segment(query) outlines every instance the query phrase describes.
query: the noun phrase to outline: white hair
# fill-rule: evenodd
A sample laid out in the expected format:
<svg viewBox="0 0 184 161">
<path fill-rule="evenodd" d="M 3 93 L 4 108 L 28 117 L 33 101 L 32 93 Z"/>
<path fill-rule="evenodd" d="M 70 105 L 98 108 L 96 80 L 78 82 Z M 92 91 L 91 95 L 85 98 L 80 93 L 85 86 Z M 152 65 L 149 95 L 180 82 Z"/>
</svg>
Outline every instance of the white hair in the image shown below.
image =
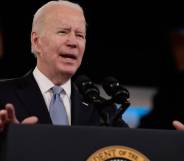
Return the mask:
<svg viewBox="0 0 184 161">
<path fill-rule="evenodd" d="M 65 0 L 60 0 L 56 1 L 50 1 L 42 6 L 43 7 L 40 7 L 34 15 L 32 25 L 32 32 L 35 31 L 38 33 L 40 33 L 42 29 L 44 22 L 45 16 L 46 11 L 47 13 L 47 9 L 53 6 L 67 6 L 72 7 L 79 10 L 80 11 L 84 14 L 83 11 L 82 7 L 79 4 L 75 3 Z M 37 53 L 32 45 L 31 46 L 31 52 L 36 56 Z"/>
</svg>

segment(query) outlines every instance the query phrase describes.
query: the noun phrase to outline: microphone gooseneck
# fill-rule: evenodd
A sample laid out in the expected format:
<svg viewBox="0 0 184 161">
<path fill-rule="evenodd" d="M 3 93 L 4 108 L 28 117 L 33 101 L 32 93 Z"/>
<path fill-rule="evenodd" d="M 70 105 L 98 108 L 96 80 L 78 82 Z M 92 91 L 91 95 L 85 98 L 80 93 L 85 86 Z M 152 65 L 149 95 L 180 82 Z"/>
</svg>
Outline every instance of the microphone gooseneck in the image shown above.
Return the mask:
<svg viewBox="0 0 184 161">
<path fill-rule="evenodd" d="M 112 98 L 108 101 L 115 104 L 119 104 L 120 105 L 111 119 L 111 123 L 116 126 L 117 123 L 118 125 L 118 121 L 122 119 L 122 115 L 130 105 L 130 103 L 127 99 L 129 98 L 129 93 L 127 89 L 122 86 L 116 78 L 112 77 L 106 77 L 103 82 L 103 86 L 102 84 L 104 91 Z"/>
</svg>

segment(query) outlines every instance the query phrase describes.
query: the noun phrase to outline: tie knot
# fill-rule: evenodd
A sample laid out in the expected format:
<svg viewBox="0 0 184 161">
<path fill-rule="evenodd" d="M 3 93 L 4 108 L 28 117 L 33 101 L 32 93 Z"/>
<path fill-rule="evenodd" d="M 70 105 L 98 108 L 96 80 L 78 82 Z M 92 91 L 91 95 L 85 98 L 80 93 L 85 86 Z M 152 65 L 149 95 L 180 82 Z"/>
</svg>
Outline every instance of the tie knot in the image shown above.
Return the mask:
<svg viewBox="0 0 184 161">
<path fill-rule="evenodd" d="M 63 90 L 64 89 L 59 86 L 55 86 L 51 88 L 51 89 L 54 95 L 55 94 L 60 94 Z"/>
</svg>

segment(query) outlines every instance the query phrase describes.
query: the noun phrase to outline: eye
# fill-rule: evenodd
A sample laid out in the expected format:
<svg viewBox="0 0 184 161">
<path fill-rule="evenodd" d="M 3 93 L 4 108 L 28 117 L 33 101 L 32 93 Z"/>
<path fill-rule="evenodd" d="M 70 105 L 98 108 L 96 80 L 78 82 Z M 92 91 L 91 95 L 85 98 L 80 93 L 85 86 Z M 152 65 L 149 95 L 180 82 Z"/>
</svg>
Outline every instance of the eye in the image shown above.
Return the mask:
<svg viewBox="0 0 184 161">
<path fill-rule="evenodd" d="M 60 30 L 56 33 L 61 34 L 67 34 L 69 32 L 66 30 Z"/>
<path fill-rule="evenodd" d="M 79 33 L 77 33 L 76 36 L 80 38 L 85 39 L 85 34 Z"/>
</svg>

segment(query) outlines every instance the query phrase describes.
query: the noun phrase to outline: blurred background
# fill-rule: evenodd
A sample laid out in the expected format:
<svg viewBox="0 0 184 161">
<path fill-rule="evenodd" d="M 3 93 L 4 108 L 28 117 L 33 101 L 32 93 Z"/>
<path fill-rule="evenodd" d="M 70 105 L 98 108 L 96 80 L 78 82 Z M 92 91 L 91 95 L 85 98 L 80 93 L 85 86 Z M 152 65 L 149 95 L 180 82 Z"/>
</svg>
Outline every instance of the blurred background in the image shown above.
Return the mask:
<svg viewBox="0 0 184 161">
<path fill-rule="evenodd" d="M 129 89 L 130 93 L 130 99 L 132 103 L 126 118 L 133 127 L 138 125 L 138 121 L 131 123 L 132 119 L 127 118 L 127 116 L 131 116 L 130 113 L 133 114 L 133 118 L 139 117 L 147 113 L 152 107 L 152 99 L 161 83 L 163 78 L 171 73 L 175 68 L 175 63 L 173 57 L 173 46 L 176 46 L 176 42 L 183 39 L 184 30 L 184 11 L 179 9 L 180 4 L 166 4 L 152 3 L 143 4 L 136 2 L 122 2 L 118 0 L 113 1 L 93 0 L 76 0 L 72 2 L 78 2 L 84 9 L 88 26 L 87 29 L 87 44 L 84 59 L 82 65 L 77 74 L 85 74 L 98 84 L 102 82 L 103 78 L 107 76 L 113 76 L 119 80 L 123 85 Z M 18 0 L 9 2 L 5 1 L 1 1 L 0 34 L 0 79 L 17 77 L 23 75 L 35 65 L 35 59 L 30 50 L 30 34 L 33 15 L 39 7 L 49 1 L 43 0 L 30 0 L 22 1 Z M 183 50 L 181 47 L 179 51 Z"/>
</svg>

